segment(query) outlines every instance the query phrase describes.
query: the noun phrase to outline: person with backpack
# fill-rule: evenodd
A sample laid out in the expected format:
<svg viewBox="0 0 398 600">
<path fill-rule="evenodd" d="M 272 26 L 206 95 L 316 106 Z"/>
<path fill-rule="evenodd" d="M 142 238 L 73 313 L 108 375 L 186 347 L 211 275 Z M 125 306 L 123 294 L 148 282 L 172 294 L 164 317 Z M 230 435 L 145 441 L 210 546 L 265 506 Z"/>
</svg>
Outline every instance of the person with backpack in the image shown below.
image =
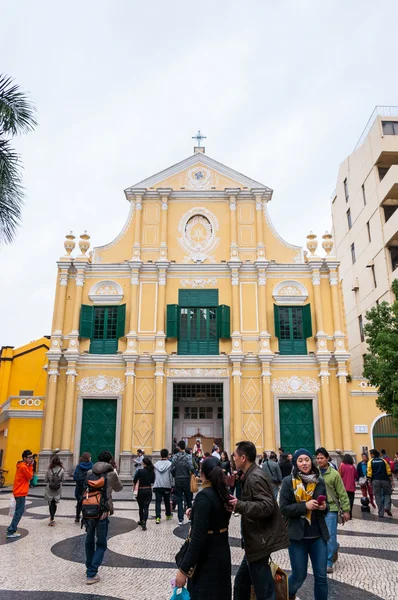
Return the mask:
<svg viewBox="0 0 398 600">
<path fill-rule="evenodd" d="M 388 462 L 380 456 L 380 452 L 376 449 L 371 449 L 370 452 L 371 459 L 368 464 L 367 471 L 367 477 L 371 481 L 378 509 L 378 516 L 383 519 L 384 515 L 384 511 L 388 516 L 392 517 L 391 506 L 391 496 L 394 485 L 392 478 L 392 474 L 390 466 Z"/>
<path fill-rule="evenodd" d="M 282 475 L 280 467 L 278 463 L 276 453 L 271 451 L 269 459 L 266 453 L 262 463 L 261 467 L 271 484 L 275 498 L 277 499 L 280 486 L 282 482 Z"/>
<path fill-rule="evenodd" d="M 20 533 L 17 532 L 17 527 L 24 513 L 26 497 L 29 491 L 29 483 L 33 477 L 33 458 L 31 450 L 24 450 L 22 454 L 22 460 L 17 463 L 13 487 L 13 495 L 15 499 L 15 511 L 10 525 L 7 530 L 7 539 L 20 538 Z"/>
<path fill-rule="evenodd" d="M 59 502 L 61 497 L 62 483 L 64 481 L 65 471 L 58 455 L 54 455 L 49 465 L 45 478 L 46 486 L 44 492 L 44 499 L 48 501 L 50 517 L 49 526 L 54 526 L 55 522 L 54 518 L 57 510 L 57 505 Z"/>
<path fill-rule="evenodd" d="M 74 473 L 73 478 L 76 483 L 75 490 L 75 497 L 77 502 L 76 507 L 76 513 L 75 522 L 80 524 L 81 505 L 82 497 L 85 486 L 86 478 L 88 471 L 92 469 L 93 465 L 91 461 L 91 456 L 89 452 L 84 452 L 80 458 L 79 463 L 76 467 Z"/>
<path fill-rule="evenodd" d="M 114 514 L 112 492 L 120 492 L 124 487 L 111 463 L 113 459 L 112 454 L 108 451 L 104 451 L 98 457 L 98 461 L 93 466 L 92 470 L 87 473 L 86 482 L 82 502 L 82 526 L 85 525 L 86 531 L 85 549 L 87 584 L 91 585 L 100 581 L 98 570 L 102 563 L 107 546 L 107 539 L 109 523 L 109 516 Z"/>
<path fill-rule="evenodd" d="M 190 481 L 191 473 L 195 472 L 192 461 L 192 457 L 185 452 L 186 445 L 183 439 L 177 443 L 178 453 L 172 457 L 172 471 L 175 481 L 175 493 L 177 498 L 178 512 L 178 519 L 179 525 L 183 524 L 184 517 L 183 502 L 183 496 L 184 496 L 187 508 L 192 508 L 192 495 L 190 489 Z"/>
</svg>

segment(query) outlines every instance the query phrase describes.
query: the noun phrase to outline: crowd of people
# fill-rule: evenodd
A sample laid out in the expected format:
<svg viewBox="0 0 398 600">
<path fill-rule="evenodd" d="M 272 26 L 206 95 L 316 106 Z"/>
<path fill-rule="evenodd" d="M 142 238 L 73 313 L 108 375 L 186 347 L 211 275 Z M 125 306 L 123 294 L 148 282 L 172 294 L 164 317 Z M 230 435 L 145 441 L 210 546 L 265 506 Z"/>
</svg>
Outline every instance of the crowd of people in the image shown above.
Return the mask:
<svg viewBox="0 0 398 600">
<path fill-rule="evenodd" d="M 155 463 L 140 449 L 134 459 L 133 487 L 139 508 L 139 527 L 146 532 L 150 504 L 155 493 L 155 524 L 160 525 L 163 502 L 166 521 L 173 518 L 172 512 L 177 506 L 178 524 L 182 525 L 186 516 L 190 523 L 189 535 L 176 556 L 177 570 L 174 583 L 177 588 L 187 586 L 192 600 L 231 600 L 250 600 L 253 590 L 257 600 L 275 600 L 275 580 L 270 567 L 270 554 L 288 547 L 291 569 L 288 581 L 288 599 L 293 600 L 307 577 L 308 557 L 313 565 L 315 600 L 326 600 L 328 596 L 327 573 L 332 573 L 338 558 L 338 525 L 352 519 L 356 485 L 360 485 L 362 510 L 369 510 L 368 504 L 377 509 L 379 517 L 391 516 L 391 497 L 395 475 L 398 479 L 398 453 L 391 460 L 384 450 L 371 449 L 370 456 L 364 453 L 356 467 L 350 454 L 344 454 L 338 468 L 325 448 L 320 447 L 313 454 L 303 447 L 290 454 L 281 449 L 277 452 L 264 453 L 256 464 L 257 448 L 249 441 L 239 442 L 231 456 L 214 444 L 211 452 L 204 452 L 199 438 L 191 450 L 183 440 L 175 442 L 172 454 L 166 449 L 161 450 L 160 459 Z M 75 522 L 85 527 L 86 576 L 88 585 L 101 581 L 98 574 L 107 546 L 109 519 L 114 510 L 112 494 L 123 489 L 112 453 L 104 450 L 94 464 L 88 452 L 83 453 L 74 471 L 76 508 Z M 25 501 L 34 472 L 34 458 L 31 450 L 25 450 L 18 464 L 13 488 L 14 512 L 6 538 L 19 538 L 17 527 L 24 513 Z M 65 470 L 58 454 L 54 452 L 46 472 L 44 496 L 49 506 L 49 526 L 53 526 L 65 476 Z M 232 588 L 230 548 L 228 538 L 230 515 L 241 516 L 242 547 L 244 555 Z M 194 498 L 200 479 L 201 488 Z"/>
</svg>

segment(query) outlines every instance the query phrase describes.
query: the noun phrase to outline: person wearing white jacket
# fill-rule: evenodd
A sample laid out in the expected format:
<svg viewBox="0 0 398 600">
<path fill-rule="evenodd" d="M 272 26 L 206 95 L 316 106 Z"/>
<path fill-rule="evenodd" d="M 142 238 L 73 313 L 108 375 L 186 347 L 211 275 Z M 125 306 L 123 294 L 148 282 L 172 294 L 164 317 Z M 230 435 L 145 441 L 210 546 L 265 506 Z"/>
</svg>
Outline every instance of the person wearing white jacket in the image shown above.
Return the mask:
<svg viewBox="0 0 398 600">
<path fill-rule="evenodd" d="M 155 502 L 156 524 L 161 524 L 161 505 L 162 499 L 164 500 L 166 515 L 166 520 L 172 519 L 170 500 L 171 489 L 173 485 L 173 478 L 171 471 L 172 463 L 168 460 L 169 452 L 167 449 L 162 449 L 160 453 L 162 459 L 154 465 L 155 475 L 155 482 L 153 486 L 153 489 L 155 493 Z"/>
</svg>

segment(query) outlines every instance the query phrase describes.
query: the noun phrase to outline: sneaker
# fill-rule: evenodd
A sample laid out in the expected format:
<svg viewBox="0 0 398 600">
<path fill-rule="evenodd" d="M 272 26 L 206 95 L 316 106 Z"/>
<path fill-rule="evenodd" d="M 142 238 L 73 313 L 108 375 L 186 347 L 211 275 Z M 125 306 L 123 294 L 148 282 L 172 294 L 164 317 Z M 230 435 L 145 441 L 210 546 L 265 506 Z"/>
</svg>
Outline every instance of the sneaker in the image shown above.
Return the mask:
<svg viewBox="0 0 398 600">
<path fill-rule="evenodd" d="M 156 524 L 160 524 L 161 523 L 161 519 L 160 518 L 156 518 L 155 522 Z"/>
<path fill-rule="evenodd" d="M 393 516 L 391 510 L 385 509 L 385 513 L 389 516 L 391 517 Z"/>
<path fill-rule="evenodd" d="M 7 539 L 16 539 L 20 537 L 21 535 L 21 534 L 17 532 L 12 532 L 14 533 L 7 533 Z"/>
<path fill-rule="evenodd" d="M 239 513 L 236 513 L 235 511 L 234 516 L 235 517 L 239 517 Z"/>
<path fill-rule="evenodd" d="M 143 523 L 142 526 L 142 530 L 144 531 L 148 530 L 147 529 L 146 523 Z"/>
<path fill-rule="evenodd" d="M 142 526 L 142 522 L 141 521 L 137 521 L 137 525 L 140 526 Z"/>
<path fill-rule="evenodd" d="M 101 576 L 97 575 L 93 577 L 87 577 L 87 582 L 86 580 L 87 585 L 95 584 L 96 583 L 100 581 L 100 577 Z"/>
<path fill-rule="evenodd" d="M 338 544 L 337 547 L 337 549 L 334 555 L 333 556 L 333 563 L 336 563 L 338 560 L 338 554 L 340 546 L 340 544 Z"/>
<path fill-rule="evenodd" d="M 180 524 L 178 525 L 183 525 L 183 521 L 181 520 L 180 519 L 178 523 Z"/>
<path fill-rule="evenodd" d="M 328 566 L 327 568 L 327 572 L 328 574 L 332 574 L 333 572 L 333 567 Z"/>
<path fill-rule="evenodd" d="M 173 515 L 168 515 L 170 516 L 166 516 L 166 520 L 171 520 L 173 517 Z"/>
<path fill-rule="evenodd" d="M 371 503 L 371 505 L 375 510 L 377 507 L 376 505 L 373 500 Z"/>
<path fill-rule="evenodd" d="M 55 525 L 55 521 L 51 519 L 50 520 L 48 524 L 49 526 L 53 526 Z"/>
</svg>

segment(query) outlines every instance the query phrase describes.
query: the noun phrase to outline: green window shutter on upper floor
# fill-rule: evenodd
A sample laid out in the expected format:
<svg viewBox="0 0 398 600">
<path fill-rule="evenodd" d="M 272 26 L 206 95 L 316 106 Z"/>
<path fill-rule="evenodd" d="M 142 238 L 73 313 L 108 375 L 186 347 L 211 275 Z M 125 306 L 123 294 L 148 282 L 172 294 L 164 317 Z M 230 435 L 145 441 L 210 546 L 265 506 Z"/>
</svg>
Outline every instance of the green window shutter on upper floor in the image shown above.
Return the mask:
<svg viewBox="0 0 398 600">
<path fill-rule="evenodd" d="M 221 305 L 217 307 L 217 314 L 218 336 L 220 338 L 230 338 L 230 307 L 226 305 Z"/>
<path fill-rule="evenodd" d="M 310 304 L 306 304 L 308 305 L 303 306 L 303 337 L 306 339 L 310 337 L 312 337 L 313 333 L 312 332 L 312 324 L 311 311 Z"/>
<path fill-rule="evenodd" d="M 274 321 L 275 337 L 280 338 L 280 313 L 279 306 L 275 305 L 274 306 Z"/>
<path fill-rule="evenodd" d="M 125 333 L 126 308 L 126 304 L 125 304 L 118 306 L 116 330 L 116 335 L 117 339 L 124 337 Z"/>
<path fill-rule="evenodd" d="M 94 312 L 94 307 L 89 305 L 82 305 L 81 308 L 80 319 L 79 334 L 81 338 L 91 338 L 93 334 Z"/>
<path fill-rule="evenodd" d="M 183 307 L 200 307 L 204 308 L 209 307 L 218 307 L 218 290 L 179 290 L 179 305 Z"/>
<path fill-rule="evenodd" d="M 179 305 L 175 304 L 167 305 L 166 318 L 166 338 L 179 338 L 179 332 L 180 310 Z"/>
</svg>

